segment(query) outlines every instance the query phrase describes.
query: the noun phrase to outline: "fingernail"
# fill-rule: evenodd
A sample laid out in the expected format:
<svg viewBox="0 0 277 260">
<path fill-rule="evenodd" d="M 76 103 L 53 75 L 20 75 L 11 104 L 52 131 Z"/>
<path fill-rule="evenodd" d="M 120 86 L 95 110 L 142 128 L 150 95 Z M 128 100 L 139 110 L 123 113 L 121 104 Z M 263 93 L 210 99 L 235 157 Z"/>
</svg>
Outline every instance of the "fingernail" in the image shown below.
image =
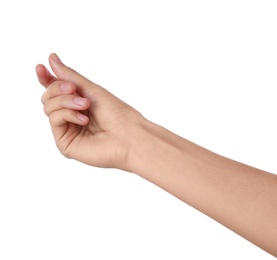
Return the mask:
<svg viewBox="0 0 277 260">
<path fill-rule="evenodd" d="M 62 63 L 60 59 L 57 55 L 56 53 L 52 53 L 51 56 L 54 61 L 58 63 Z"/>
<path fill-rule="evenodd" d="M 71 82 L 64 82 L 66 83 L 62 83 L 60 86 L 60 89 L 64 92 L 69 92 L 71 88 Z"/>
<path fill-rule="evenodd" d="M 82 121 L 85 122 L 87 121 L 87 116 L 84 115 L 80 113 L 77 113 L 77 118 Z"/>
<path fill-rule="evenodd" d="M 85 98 L 80 97 L 76 96 L 78 97 L 74 97 L 73 101 L 76 105 L 80 106 L 84 106 L 87 101 L 87 99 Z"/>
</svg>

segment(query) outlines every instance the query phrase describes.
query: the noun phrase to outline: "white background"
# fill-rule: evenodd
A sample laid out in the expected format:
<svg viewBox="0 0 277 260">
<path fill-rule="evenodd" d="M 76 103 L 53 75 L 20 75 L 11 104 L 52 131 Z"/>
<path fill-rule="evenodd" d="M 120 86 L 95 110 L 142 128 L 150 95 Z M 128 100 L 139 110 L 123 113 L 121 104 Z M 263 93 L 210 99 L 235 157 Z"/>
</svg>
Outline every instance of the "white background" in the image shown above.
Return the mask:
<svg viewBox="0 0 277 260">
<path fill-rule="evenodd" d="M 276 156 L 277 152 L 276 99 L 277 73 L 277 1 L 102 1 L 40 1 L 15 1 L 0 2 L 0 56 L 1 94 L 0 111 L 1 115 L 0 142 L 0 260 L 19 259 L 60 259 L 264 259 L 274 259 L 270 255 L 219 224 L 150 183 L 134 175 L 111 169 L 98 169 L 64 158 L 55 147 L 47 117 L 43 113 L 40 97 L 44 90 L 38 83 L 34 68 L 37 63 L 47 64 L 48 55 L 52 52 L 58 53 L 63 62 L 109 90 L 140 111 L 147 118 L 190 140 L 222 155 L 271 172 L 277 172 Z"/>
</svg>

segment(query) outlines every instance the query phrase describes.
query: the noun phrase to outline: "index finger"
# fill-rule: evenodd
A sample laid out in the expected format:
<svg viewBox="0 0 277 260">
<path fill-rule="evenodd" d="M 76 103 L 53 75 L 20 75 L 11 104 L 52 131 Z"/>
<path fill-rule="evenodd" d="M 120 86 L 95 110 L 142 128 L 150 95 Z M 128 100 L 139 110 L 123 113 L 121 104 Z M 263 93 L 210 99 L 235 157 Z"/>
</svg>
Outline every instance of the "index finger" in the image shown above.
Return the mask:
<svg viewBox="0 0 277 260">
<path fill-rule="evenodd" d="M 42 85 L 46 88 L 53 83 L 53 82 L 59 80 L 54 76 L 53 76 L 49 70 L 43 65 L 42 64 L 38 64 L 36 67 L 36 73 L 39 81 L 41 85 Z"/>
</svg>

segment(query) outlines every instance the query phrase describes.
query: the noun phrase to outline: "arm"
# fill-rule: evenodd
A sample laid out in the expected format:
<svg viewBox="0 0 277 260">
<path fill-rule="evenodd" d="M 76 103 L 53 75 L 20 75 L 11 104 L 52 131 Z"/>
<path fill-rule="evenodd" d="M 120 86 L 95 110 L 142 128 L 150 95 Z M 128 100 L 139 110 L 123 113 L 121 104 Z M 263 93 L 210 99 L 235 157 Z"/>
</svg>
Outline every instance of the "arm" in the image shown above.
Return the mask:
<svg viewBox="0 0 277 260">
<path fill-rule="evenodd" d="M 75 159 L 90 165 L 100 167 L 111 167 L 134 173 L 162 188 L 225 226 L 271 254 L 277 256 L 277 176 L 223 157 L 197 145 L 147 120 L 137 111 L 107 91 L 61 63 L 56 55 L 51 54 L 49 60 L 50 65 L 56 76 L 52 76 L 43 65 L 37 65 L 37 73 L 40 83 L 47 88 L 42 97 L 45 112 L 49 117 L 54 137 L 58 148 L 66 157 Z"/>
<path fill-rule="evenodd" d="M 176 135 L 165 129 L 150 122 L 146 122 L 138 140 L 138 145 L 134 145 L 133 154 L 130 159 L 130 163 L 134 172 L 172 194 L 181 200 L 202 212 L 266 251 L 277 257 L 277 176 L 218 155 L 183 138 Z"/>
</svg>

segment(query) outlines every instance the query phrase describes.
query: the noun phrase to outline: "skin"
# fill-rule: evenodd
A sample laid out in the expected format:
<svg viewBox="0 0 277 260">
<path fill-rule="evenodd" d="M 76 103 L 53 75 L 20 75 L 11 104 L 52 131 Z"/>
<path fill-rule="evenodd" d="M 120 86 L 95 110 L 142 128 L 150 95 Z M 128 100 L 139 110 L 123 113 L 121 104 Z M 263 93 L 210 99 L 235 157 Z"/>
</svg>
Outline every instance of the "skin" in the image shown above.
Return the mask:
<svg viewBox="0 0 277 260">
<path fill-rule="evenodd" d="M 51 54 L 48 60 L 55 77 L 41 64 L 37 65 L 36 70 L 39 81 L 46 89 L 41 99 L 44 106 L 44 110 L 49 119 L 57 147 L 65 157 L 71 158 L 92 166 L 99 167 L 115 168 L 134 173 L 160 187 L 225 226 L 277 258 L 277 175 L 258 169 L 224 157 L 195 144 L 146 119 L 136 110 L 100 86 L 94 83 L 62 63 L 56 54 Z"/>
</svg>

